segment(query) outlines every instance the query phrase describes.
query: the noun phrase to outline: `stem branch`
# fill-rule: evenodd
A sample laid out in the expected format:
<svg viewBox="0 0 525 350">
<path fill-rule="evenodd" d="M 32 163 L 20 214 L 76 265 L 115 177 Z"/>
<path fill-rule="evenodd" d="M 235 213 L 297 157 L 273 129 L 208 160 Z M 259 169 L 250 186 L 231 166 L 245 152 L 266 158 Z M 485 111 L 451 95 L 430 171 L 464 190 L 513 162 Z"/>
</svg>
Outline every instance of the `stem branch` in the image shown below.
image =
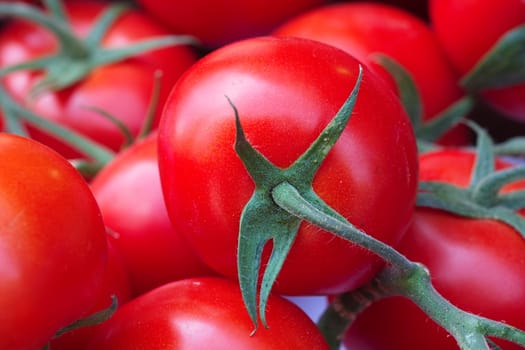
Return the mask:
<svg viewBox="0 0 525 350">
<path fill-rule="evenodd" d="M 422 264 L 411 261 L 392 247 L 372 237 L 350 224 L 319 210 L 309 202 L 289 183 L 283 182 L 272 189 L 272 197 L 277 205 L 291 214 L 316 225 L 373 252 L 385 260 L 388 264 L 375 278 L 375 285 L 381 286 L 381 295 L 400 295 L 408 298 L 421 308 L 429 317 L 448 331 L 456 340 L 462 350 L 491 350 L 485 336 L 494 336 L 504 338 L 525 347 L 525 332 L 505 324 L 468 313 L 458 308 L 442 296 L 433 286 L 428 269 Z M 334 333 L 337 329 L 331 329 L 325 335 L 332 344 L 337 344 L 341 334 L 333 341 Z M 336 323 L 346 316 L 334 309 L 326 317 L 333 315 L 337 318 Z M 337 327 L 340 332 L 346 328 L 339 323 Z M 355 315 L 347 319 L 348 327 Z M 366 301 L 364 308 L 370 301 Z"/>
</svg>

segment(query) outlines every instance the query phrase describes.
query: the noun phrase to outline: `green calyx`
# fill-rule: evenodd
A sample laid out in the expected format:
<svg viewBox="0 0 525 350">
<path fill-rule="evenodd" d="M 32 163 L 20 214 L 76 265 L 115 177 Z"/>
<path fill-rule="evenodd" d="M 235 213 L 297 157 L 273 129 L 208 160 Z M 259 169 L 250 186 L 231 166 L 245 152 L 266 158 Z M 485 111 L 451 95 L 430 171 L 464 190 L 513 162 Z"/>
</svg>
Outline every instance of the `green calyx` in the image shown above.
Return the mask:
<svg viewBox="0 0 525 350">
<path fill-rule="evenodd" d="M 474 106 L 475 102 L 472 96 L 466 96 L 457 101 L 453 104 L 428 121 L 423 121 L 423 104 L 416 84 L 409 72 L 401 65 L 393 59 L 383 54 L 374 54 L 375 61 L 385 68 L 395 81 L 400 99 L 404 107 L 411 122 L 418 144 L 418 148 L 420 152 L 425 152 L 436 148 L 435 144 L 437 140 L 453 127 L 461 122 Z"/>
<path fill-rule="evenodd" d="M 248 142 L 241 125 L 238 112 L 232 102 L 228 100 L 235 111 L 237 133 L 235 144 L 235 149 L 255 183 L 255 191 L 242 212 L 238 244 L 238 275 L 243 299 L 256 330 L 259 316 L 263 325 L 267 327 L 265 314 L 266 304 L 273 285 L 283 265 L 287 255 L 297 235 L 301 219 L 291 214 L 276 204 L 273 195 L 274 189 L 282 185 L 291 186 L 320 211 L 344 221 L 342 217 L 326 204 L 313 190 L 312 181 L 322 162 L 345 128 L 354 107 L 362 77 L 361 69 L 355 86 L 350 95 L 333 119 L 304 153 L 291 165 L 284 169 L 275 166 Z M 273 249 L 266 266 L 258 293 L 259 277 L 263 249 L 270 240 L 273 244 Z M 256 306 L 259 294 L 259 307 Z"/>
<path fill-rule="evenodd" d="M 24 125 L 19 120 L 23 120 L 29 124 L 36 126 L 39 129 L 47 132 L 65 141 L 70 145 L 88 155 L 92 161 L 99 165 L 105 164 L 111 160 L 114 156 L 113 152 L 107 148 L 75 132 L 43 118 L 24 107 L 11 98 L 2 85 L 0 85 L 0 106 L 2 110 L 4 119 L 6 124 L 5 129 L 9 132 L 28 137 L 28 133 Z"/>
<path fill-rule="evenodd" d="M 435 208 L 466 217 L 491 219 L 500 221 L 509 225 L 518 231 L 525 238 L 525 219 L 515 211 L 525 207 L 525 190 L 511 192 L 503 195 L 500 190 L 506 185 L 516 181 L 525 179 L 525 166 L 518 166 L 497 171 L 495 167 L 495 158 L 494 145 L 486 131 L 473 122 L 467 124 L 472 127 L 477 134 L 476 159 L 469 186 L 465 189 L 445 182 L 431 181 L 420 181 L 417 206 Z"/>
<path fill-rule="evenodd" d="M 69 325 L 57 331 L 53 337 L 53 339 L 58 338 L 66 333 L 82 328 L 94 326 L 98 325 L 106 321 L 111 318 L 116 311 L 119 305 L 118 299 L 115 295 L 111 295 L 111 304 L 106 308 L 99 311 L 93 313 L 84 318 L 79 319 L 75 321 Z M 50 346 L 49 343 L 41 350 L 49 350 Z"/>
<path fill-rule="evenodd" d="M 468 91 L 475 93 L 483 90 L 508 87 L 517 84 L 525 83 L 525 25 L 521 25 L 505 33 L 479 61 L 461 81 L 461 85 Z"/>
<path fill-rule="evenodd" d="M 175 45 L 193 45 L 197 43 L 195 39 L 189 36 L 164 36 L 146 40 L 121 48 L 102 48 L 101 43 L 104 36 L 116 20 L 129 8 L 125 5 L 119 4 L 110 4 L 106 11 L 102 13 L 88 35 L 84 38 L 76 37 L 66 19 L 60 0 L 47 0 L 46 4 L 49 10 L 47 13 L 34 6 L 21 3 L 0 3 L 0 15 L 28 20 L 48 29 L 56 38 L 59 44 L 59 51 L 50 55 L 0 69 L 0 77 L 15 71 L 24 70 L 34 70 L 44 72 L 43 77 L 32 89 L 29 97 L 33 97 L 45 91 L 64 89 L 82 80 L 96 68 L 105 65 L 117 62 L 136 55 L 149 51 Z"/>
</svg>

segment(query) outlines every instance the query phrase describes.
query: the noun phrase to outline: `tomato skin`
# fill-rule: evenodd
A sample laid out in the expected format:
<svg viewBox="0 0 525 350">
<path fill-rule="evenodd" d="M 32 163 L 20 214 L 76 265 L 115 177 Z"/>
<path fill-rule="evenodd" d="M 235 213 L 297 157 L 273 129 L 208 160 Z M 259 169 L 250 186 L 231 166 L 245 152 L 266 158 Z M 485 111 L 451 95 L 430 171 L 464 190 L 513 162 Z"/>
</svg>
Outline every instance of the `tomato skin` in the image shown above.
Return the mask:
<svg viewBox="0 0 525 350">
<path fill-rule="evenodd" d="M 109 321 L 102 326 L 88 346 L 88 350 L 102 350 L 147 349 L 151 350 L 172 349 L 297 349 L 328 349 L 326 342 L 315 325 L 302 310 L 288 300 L 276 295 L 270 296 L 268 308 L 268 330 L 260 326 L 254 336 L 249 336 L 253 329 L 253 325 L 244 306 L 238 285 L 228 279 L 211 278 L 195 278 L 173 282 L 158 288 L 135 299 L 119 309 Z"/>
<path fill-rule="evenodd" d="M 91 182 L 91 188 L 100 207 L 106 226 L 115 233 L 108 238 L 119 250 L 125 261 L 135 296 L 174 280 L 197 276 L 215 274 L 194 253 L 184 238 L 173 230 L 165 205 L 161 188 L 157 157 L 157 136 L 155 132 L 143 140 L 137 142 L 120 154 L 101 170 Z"/>
<path fill-rule="evenodd" d="M 210 54 L 192 67 L 175 86 L 165 107 L 159 130 L 159 164 L 162 184 L 169 215 L 176 230 L 185 236 L 204 261 L 220 273 L 237 279 L 236 256 L 240 214 L 254 191 L 254 185 L 233 147 L 235 136 L 234 113 L 225 96 L 237 106 L 248 140 L 276 166 L 287 167 L 302 154 L 336 113 L 349 94 L 356 81 L 359 62 L 341 50 L 315 41 L 295 38 L 259 37 L 231 44 Z M 348 126 L 321 166 L 313 182 L 313 188 L 327 203 L 360 228 L 386 242 L 394 244 L 400 239 L 410 220 L 413 208 L 417 178 L 417 157 L 413 132 L 399 100 L 383 82 L 365 68 L 363 80 L 355 109 Z M 369 279 L 382 264 L 375 256 L 314 226 L 303 223 L 289 255 L 274 287 L 276 291 L 286 294 L 320 294 L 351 289 Z"/>
<path fill-rule="evenodd" d="M 154 82 L 154 72 L 158 70 L 162 71 L 160 105 L 164 102 L 170 89 L 182 72 L 186 70 L 196 59 L 196 53 L 188 46 L 177 46 L 148 52 L 113 64 L 100 67 L 91 72 L 84 80 L 62 91 L 44 93 L 28 105 L 35 112 L 45 118 L 77 131 L 114 150 L 118 150 L 124 141 L 122 133 L 113 122 L 91 110 L 87 107 L 97 107 L 120 119 L 129 128 L 133 135 L 137 134 L 143 125 L 152 94 Z M 16 20 L 6 25 L 0 33 L 0 67 L 4 67 L 53 53 L 57 50 L 56 41 L 47 30 L 30 23 Z M 130 10 L 117 20 L 103 39 L 102 46 L 108 48 L 122 47 L 138 41 L 171 33 L 143 13 L 136 10 Z M 66 1 L 65 3 L 72 30 L 81 37 L 87 35 L 97 16 L 110 5 L 106 2 L 87 0 L 89 1 Z M 39 74 L 23 71 L 8 75 L 3 81 L 6 88 L 13 97 L 21 101 L 25 99 L 30 89 L 39 79 Z M 78 152 L 67 146 L 62 142 L 38 130 L 31 128 L 31 136 L 57 150 L 67 158 L 79 157 Z M 155 126 L 160 115 L 160 107 L 155 120 Z"/>
<path fill-rule="evenodd" d="M 117 298 L 117 307 L 119 307 L 132 298 L 130 282 L 124 262 L 120 253 L 110 239 L 108 242 L 108 263 L 106 268 L 102 291 L 99 295 L 95 304 L 87 314 L 89 315 L 93 313 L 105 310 L 111 306 L 112 301 L 112 297 Z M 98 324 L 93 326 L 83 327 L 67 332 L 60 336 L 51 340 L 50 344 L 50 350 L 84 350 L 88 341 L 92 336 Z"/>
<path fill-rule="evenodd" d="M 429 0 L 429 7 L 430 19 L 435 32 L 450 60 L 461 75 L 468 73 L 480 59 L 496 42 L 503 34 L 515 27 L 525 23 L 525 3 L 520 0 L 505 0 L 501 1 L 473 0 L 458 1 L 450 0 Z M 511 87 L 484 91 L 482 95 L 489 104 L 505 115 L 516 120 L 525 121 L 525 84 L 518 84 Z"/>
<path fill-rule="evenodd" d="M 423 119 L 428 120 L 449 106 L 465 94 L 458 84 L 458 76 L 448 61 L 435 35 L 427 24 L 421 19 L 405 10 L 389 5 L 370 2 L 352 2 L 332 4 L 311 10 L 288 20 L 275 30 L 273 34 L 297 36 L 320 41 L 337 47 L 353 55 L 390 83 L 397 92 L 395 84 L 389 73 L 375 61 L 374 54 L 381 53 L 387 55 L 403 66 L 412 76 L 421 96 L 423 111 Z M 463 126 L 460 130 L 456 130 L 441 141 L 446 144 L 465 144 L 468 140 L 468 132 Z"/>
<path fill-rule="evenodd" d="M 0 197 L 0 307 L 2 311 L 0 326 L 0 349 L 41 349 L 57 330 L 86 315 L 100 293 L 107 257 L 106 233 L 97 204 L 87 184 L 80 174 L 59 154 L 32 140 L 9 134 L 0 133 L 0 185 L 2 189 Z"/>
<path fill-rule="evenodd" d="M 263 0 L 242 1 L 236 0 L 202 0 L 169 2 L 161 0 L 139 0 L 138 2 L 147 11 L 170 27 L 178 32 L 194 35 L 208 48 L 214 49 L 237 40 L 255 36 L 266 35 L 275 27 L 290 17 L 309 9 L 327 2 L 327 0 L 288 0 L 276 2 L 270 2 Z"/>
<path fill-rule="evenodd" d="M 496 320 L 501 320 L 525 330 L 525 276 L 525 240 L 510 226 L 493 220 L 483 219 L 468 219 L 439 210 L 427 208 L 416 208 L 413 223 L 397 248 L 411 260 L 421 262 L 429 268 L 434 286 L 443 296 L 462 309 Z M 360 314 L 345 336 L 345 345 L 350 349 L 387 349 L 391 350 L 406 349 L 452 350 L 459 348 L 454 340 L 411 302 L 398 297 L 381 300 Z M 445 181 L 463 187 L 467 186 L 474 161 L 474 154 L 466 151 L 448 150 L 424 154 L 421 158 L 420 176 L 422 180 Z M 522 349 L 519 346 L 498 340 L 503 349 Z M 525 183 L 521 181 L 505 190 L 524 189 Z M 497 167 L 503 168 L 511 165 L 500 160 Z"/>
</svg>

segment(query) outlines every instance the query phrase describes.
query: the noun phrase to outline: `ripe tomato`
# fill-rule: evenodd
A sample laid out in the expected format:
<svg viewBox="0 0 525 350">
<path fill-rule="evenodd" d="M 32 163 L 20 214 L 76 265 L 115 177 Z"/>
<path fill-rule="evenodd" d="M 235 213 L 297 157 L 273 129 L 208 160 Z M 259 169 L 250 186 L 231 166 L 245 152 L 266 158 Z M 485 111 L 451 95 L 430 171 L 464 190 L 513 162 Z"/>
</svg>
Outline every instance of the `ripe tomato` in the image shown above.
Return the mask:
<svg viewBox="0 0 525 350">
<path fill-rule="evenodd" d="M 172 349 L 229 349 L 233 350 L 250 349 L 328 349 L 326 342 L 316 326 L 306 314 L 293 303 L 277 295 L 271 296 L 269 300 L 269 329 L 261 328 L 252 336 L 253 325 L 245 309 L 238 284 L 228 280 L 216 278 L 195 278 L 173 282 L 158 288 L 137 298 L 120 308 L 109 321 L 102 325 L 87 348 L 91 350 L 107 350 L 147 349 L 151 350 Z"/>
<path fill-rule="evenodd" d="M 416 208 L 413 223 L 397 249 L 411 260 L 421 262 L 429 268 L 434 286 L 446 298 L 457 306 L 467 311 L 496 320 L 500 320 L 525 330 L 525 274 L 525 240 L 511 227 L 498 221 L 483 219 L 468 219 L 439 210 L 427 208 Z M 373 304 L 360 315 L 346 334 L 344 343 L 350 349 L 398 350 L 405 349 L 454 350 L 458 348 L 455 340 L 431 320 L 416 306 L 405 298 L 395 297 L 385 299 Z M 474 153 L 454 150 L 443 150 L 422 155 L 420 163 L 420 179 L 427 181 L 445 181 L 462 187 L 468 185 L 474 161 Z M 506 192 L 525 188 L 525 183 L 522 181 L 505 188 Z M 516 345 L 496 340 L 503 349 L 522 349 Z M 496 165 L 500 169 L 511 165 L 501 161 Z"/>
<path fill-rule="evenodd" d="M 79 132 L 98 142 L 115 150 L 119 149 L 123 141 L 122 131 L 109 119 L 87 108 L 96 107 L 105 111 L 121 120 L 136 136 L 144 122 L 153 89 L 155 71 L 162 71 L 160 106 L 164 102 L 170 89 L 181 73 L 195 61 L 196 57 L 192 49 L 186 46 L 177 46 L 149 52 L 113 64 L 100 67 L 91 72 L 84 80 L 64 90 L 44 93 L 27 105 L 39 115 Z M 57 48 L 56 41 L 47 29 L 25 21 L 15 20 L 10 22 L 0 32 L 0 67 L 5 67 L 55 52 Z M 102 43 L 103 47 L 109 48 L 122 47 L 143 40 L 169 34 L 165 28 L 160 26 L 143 13 L 136 10 L 130 10 L 120 17 L 106 34 Z M 107 2 L 89 1 L 69 1 L 65 3 L 72 30 L 81 37 L 86 36 L 100 13 L 109 6 Z M 40 75 L 34 72 L 23 71 L 10 74 L 2 81 L 10 94 L 18 100 L 25 100 L 30 89 L 39 81 Z M 31 136 L 55 149 L 68 158 L 78 157 L 78 153 L 54 138 L 39 131 L 31 129 Z"/>
<path fill-rule="evenodd" d="M 380 0 L 380 2 L 390 4 L 407 10 L 421 18 L 426 20 L 428 17 L 428 0 Z"/>
<path fill-rule="evenodd" d="M 273 28 L 292 16 L 326 2 L 326 0 L 290 0 L 269 2 L 265 0 L 239 1 L 240 0 L 230 1 L 205 0 L 168 2 L 160 0 L 138 0 L 141 5 L 154 16 L 178 32 L 194 35 L 201 40 L 203 44 L 209 48 L 215 48 L 234 41 L 250 37 L 268 34 Z"/>
<path fill-rule="evenodd" d="M 521 0 L 504 0 L 500 1 L 494 0 L 465 0 L 461 1 L 449 0 L 429 0 L 430 19 L 435 32 L 450 60 L 460 74 L 466 74 L 495 43 L 505 33 L 517 26 L 525 24 L 525 2 Z M 483 93 L 484 98 L 494 107 L 506 115 L 518 120 L 525 121 L 525 84 L 519 84 L 508 88 L 489 90 Z"/>
<path fill-rule="evenodd" d="M 112 304 L 112 296 L 117 299 L 117 307 L 120 307 L 132 297 L 130 284 L 125 264 L 120 253 L 111 241 L 108 241 L 108 262 L 103 283 L 102 291 L 99 295 L 95 304 L 88 313 L 88 315 L 108 309 Z M 76 328 L 54 339 L 49 343 L 51 350 L 83 350 L 98 325 Z"/>
<path fill-rule="evenodd" d="M 320 7 L 292 18 L 277 28 L 274 34 L 297 36 L 320 41 L 337 47 L 353 55 L 389 82 L 396 89 L 392 78 L 386 70 L 380 66 L 374 58 L 374 54 L 381 53 L 395 60 L 408 71 L 413 79 L 421 97 L 423 119 L 427 120 L 435 116 L 461 97 L 463 93 L 458 84 L 458 76 L 453 70 L 430 27 L 421 19 L 405 10 L 384 4 L 368 2 L 352 2 L 350 3 L 341 3 Z M 456 130 L 441 141 L 445 143 L 465 144 L 469 138 L 465 127 Z"/>
<path fill-rule="evenodd" d="M 0 186 L 0 282 L 0 349 L 41 349 L 55 332 L 86 315 L 100 293 L 107 257 L 106 233 L 97 204 L 87 184 L 80 174 L 61 156 L 47 147 L 32 140 L 9 134 L 1 133 L 0 138 Z"/>
<path fill-rule="evenodd" d="M 164 202 L 160 181 L 157 157 L 157 135 L 153 134 L 147 138 L 133 145 L 120 154 L 101 171 L 91 182 L 91 187 L 100 207 L 106 226 L 114 232 L 109 238 L 121 253 L 125 261 L 133 290 L 133 294 L 137 295 L 171 281 L 195 276 L 212 274 L 211 270 L 196 256 L 184 238 L 173 230 Z"/>
<path fill-rule="evenodd" d="M 336 48 L 311 40 L 296 38 L 260 37 L 234 43 L 213 52 L 191 67 L 175 86 L 166 104 L 159 128 L 159 164 L 162 184 L 168 212 L 176 230 L 185 236 L 204 261 L 220 273 L 237 278 L 236 256 L 241 212 L 255 190 L 253 182 L 233 148 L 235 137 L 235 117 L 225 95 L 236 105 L 248 140 L 276 166 L 287 167 L 303 153 L 333 117 L 346 99 L 356 82 L 359 64 L 355 58 Z M 321 198 L 350 221 L 370 234 L 390 244 L 395 244 L 403 234 L 412 216 L 417 179 L 417 153 L 413 132 L 405 112 L 398 99 L 384 82 L 365 68 L 363 80 L 352 117 L 346 129 L 319 169 L 313 181 L 313 188 Z M 326 293 L 351 289 L 370 279 L 382 264 L 378 257 L 312 225 L 303 223 L 275 286 L 276 291 L 287 294 Z"/>
</svg>

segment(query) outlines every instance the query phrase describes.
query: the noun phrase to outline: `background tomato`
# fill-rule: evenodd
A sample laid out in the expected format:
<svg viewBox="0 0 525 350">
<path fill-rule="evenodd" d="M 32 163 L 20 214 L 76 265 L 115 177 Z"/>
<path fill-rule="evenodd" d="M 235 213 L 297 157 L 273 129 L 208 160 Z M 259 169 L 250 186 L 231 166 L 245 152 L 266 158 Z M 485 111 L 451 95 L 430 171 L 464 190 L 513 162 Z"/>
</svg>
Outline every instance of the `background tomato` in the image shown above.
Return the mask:
<svg viewBox="0 0 525 350">
<path fill-rule="evenodd" d="M 234 113 L 225 96 L 236 105 L 248 140 L 276 166 L 287 167 L 302 154 L 336 113 L 356 83 L 359 64 L 353 57 L 334 47 L 306 39 L 263 37 L 233 43 L 213 52 L 191 67 L 175 86 L 165 107 L 159 130 L 159 166 L 166 205 L 175 229 L 187 239 L 204 261 L 220 273 L 237 278 L 236 253 L 241 211 L 254 192 L 254 184 L 233 148 L 235 137 Z M 417 154 L 413 132 L 406 115 L 398 99 L 382 81 L 365 68 L 363 80 L 353 115 L 346 129 L 321 166 L 313 182 L 313 187 L 320 197 L 350 221 L 372 235 L 390 244 L 396 244 L 406 229 L 413 210 L 417 178 Z M 300 228 L 294 244 L 275 285 L 276 291 L 287 294 L 326 293 L 351 289 L 369 279 L 382 264 L 378 258 L 348 242 L 305 222 Z"/>
<path fill-rule="evenodd" d="M 108 113 L 121 120 L 134 135 L 138 133 L 144 123 L 153 89 L 155 71 L 162 71 L 160 105 L 164 102 L 169 91 L 181 73 L 195 61 L 196 55 L 192 49 L 187 46 L 176 46 L 144 53 L 117 63 L 100 67 L 91 72 L 84 80 L 66 89 L 56 92 L 43 93 L 26 105 L 41 116 L 81 133 L 98 142 L 115 150 L 119 149 L 124 140 L 122 132 L 111 120 L 88 108 L 95 107 Z M 0 31 L 0 64 L 2 68 L 53 53 L 58 49 L 56 40 L 46 29 L 26 21 L 13 20 Z M 137 10 L 130 10 L 120 17 L 113 25 L 103 39 L 102 46 L 106 48 L 122 47 L 143 40 L 170 34 L 170 32 L 143 13 Z M 107 2 L 89 1 L 66 1 L 65 4 L 72 31 L 80 37 L 85 37 L 92 27 L 98 15 L 109 6 Z M 39 81 L 40 73 L 21 71 L 10 74 L 3 79 L 4 86 L 13 97 L 21 101 L 25 101 L 31 88 Z M 58 140 L 35 129 L 31 129 L 31 136 L 55 149 L 68 158 L 79 157 L 78 153 Z"/>
<path fill-rule="evenodd" d="M 125 305 L 106 323 L 98 330 L 96 336 L 88 346 L 89 350 L 125 350 L 135 348 L 154 350 L 169 349 L 261 349 L 328 349 L 324 339 L 315 325 L 304 312 L 292 303 L 276 295 L 269 298 L 269 329 L 261 328 L 252 336 L 253 325 L 247 313 L 242 300 L 239 286 L 231 281 L 217 278 L 195 278 L 170 283 L 143 295 Z"/>
<path fill-rule="evenodd" d="M 199 38 L 206 47 L 213 49 L 234 41 L 250 37 L 269 34 L 272 29 L 288 18 L 313 7 L 326 2 L 326 0 L 287 0 L 270 2 L 263 0 L 242 1 L 236 0 L 219 1 L 215 0 L 173 1 L 169 2 L 160 0 L 138 0 L 140 4 L 155 17 L 177 32 L 190 34 Z"/>
<path fill-rule="evenodd" d="M 117 298 L 117 307 L 121 306 L 132 298 L 130 283 L 125 265 L 120 253 L 115 247 L 112 241 L 108 241 L 108 261 L 104 277 L 102 291 L 99 295 L 96 302 L 88 313 L 89 315 L 106 310 L 112 306 L 112 298 Z M 49 344 L 51 350 L 83 350 L 86 346 L 88 341 L 91 337 L 98 325 L 76 328 L 53 339 Z"/>
<path fill-rule="evenodd" d="M 462 1 L 446 0 L 430 0 L 429 9 L 431 24 L 445 51 L 450 60 L 461 75 L 466 74 L 495 43 L 505 33 L 517 26 L 525 24 L 525 2 L 518 0 L 489 1 L 485 0 L 466 0 Z M 525 84 L 519 84 L 511 87 L 484 91 L 482 94 L 484 98 L 492 107 L 507 116 L 525 122 Z"/>
<path fill-rule="evenodd" d="M 525 329 L 525 306 L 523 302 L 525 295 L 525 239 L 505 223 L 487 219 L 469 219 L 439 210 L 427 208 L 416 208 L 413 223 L 398 247 L 410 260 L 421 262 L 429 268 L 433 283 L 443 296 L 457 306 L 467 311 Z M 431 320 L 411 302 L 399 297 L 383 299 L 374 304 L 360 314 L 345 336 L 344 342 L 348 349 L 386 349 L 390 350 L 405 349 L 456 350 L 458 346 L 453 338 Z M 468 185 L 474 161 L 474 152 L 447 150 L 424 154 L 421 158 L 421 180 L 443 181 L 464 187 Z M 497 340 L 503 349 L 522 349 L 518 345 Z M 521 180 L 505 191 L 523 189 L 525 185 Z M 508 167 L 510 164 L 499 161 L 498 168 Z"/>
<path fill-rule="evenodd" d="M 389 82 L 397 92 L 391 75 L 377 62 L 375 55 L 379 53 L 389 56 L 406 69 L 413 79 L 421 98 L 423 119 L 428 120 L 444 110 L 465 94 L 458 84 L 458 76 L 448 61 L 435 35 L 427 23 L 415 15 L 398 7 L 372 2 L 346 2 L 319 7 L 290 19 L 275 30 L 273 34 L 297 36 L 320 41 L 337 47 L 351 54 Z M 441 139 L 441 143 L 461 145 L 469 142 L 469 133 L 462 125 Z"/>
<path fill-rule="evenodd" d="M 80 174 L 61 156 L 47 147 L 32 140 L 8 134 L 2 133 L 0 139 L 0 186 L 0 282 L 0 349 L 41 349 L 54 333 L 86 314 L 94 304 L 101 291 L 107 256 L 106 233 L 97 204 L 87 184 Z"/>
<path fill-rule="evenodd" d="M 141 294 L 165 283 L 184 278 L 213 274 L 212 270 L 203 263 L 194 253 L 184 237 L 173 230 L 164 202 L 160 181 L 157 157 L 157 135 L 153 134 L 143 140 L 139 141 L 120 154 L 101 171 L 91 182 L 91 187 L 99 205 L 106 225 L 113 233 L 109 238 L 123 256 L 132 286 L 134 295 Z"/>
</svg>

